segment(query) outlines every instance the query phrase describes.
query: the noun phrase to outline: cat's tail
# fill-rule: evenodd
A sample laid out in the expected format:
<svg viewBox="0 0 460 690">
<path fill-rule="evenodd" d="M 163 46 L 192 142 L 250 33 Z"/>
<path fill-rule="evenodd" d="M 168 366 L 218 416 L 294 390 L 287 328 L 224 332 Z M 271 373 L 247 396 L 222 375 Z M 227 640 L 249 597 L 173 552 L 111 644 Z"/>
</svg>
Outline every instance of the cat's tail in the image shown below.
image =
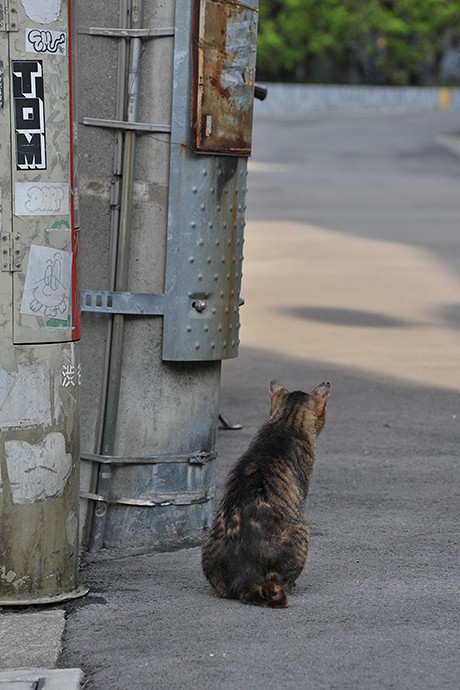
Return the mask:
<svg viewBox="0 0 460 690">
<path fill-rule="evenodd" d="M 285 588 L 280 584 L 274 580 L 267 581 L 262 584 L 258 583 L 248 578 L 242 585 L 240 590 L 239 597 L 240 601 L 245 604 L 274 608 L 285 608 L 288 604 L 288 597 Z"/>
</svg>

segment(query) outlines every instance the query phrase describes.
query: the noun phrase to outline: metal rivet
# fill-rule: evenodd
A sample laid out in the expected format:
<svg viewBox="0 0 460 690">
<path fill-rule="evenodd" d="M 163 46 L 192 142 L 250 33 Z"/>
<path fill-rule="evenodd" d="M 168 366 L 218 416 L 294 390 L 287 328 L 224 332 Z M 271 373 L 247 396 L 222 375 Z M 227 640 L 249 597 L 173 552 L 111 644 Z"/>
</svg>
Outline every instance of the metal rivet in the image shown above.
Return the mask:
<svg viewBox="0 0 460 690">
<path fill-rule="evenodd" d="M 197 300 L 192 303 L 192 307 L 198 312 L 200 313 L 206 309 L 207 304 L 206 300 Z"/>
</svg>

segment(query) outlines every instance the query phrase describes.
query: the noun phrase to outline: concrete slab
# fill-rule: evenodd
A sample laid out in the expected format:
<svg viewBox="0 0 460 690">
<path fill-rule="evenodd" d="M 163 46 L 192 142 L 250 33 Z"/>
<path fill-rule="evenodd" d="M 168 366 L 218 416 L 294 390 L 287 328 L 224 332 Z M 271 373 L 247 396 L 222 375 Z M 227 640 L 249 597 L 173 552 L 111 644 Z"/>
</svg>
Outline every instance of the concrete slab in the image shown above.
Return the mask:
<svg viewBox="0 0 460 690">
<path fill-rule="evenodd" d="M 4 672 L 0 672 L 0 690 L 79 690 L 83 681 L 83 672 L 79 669 L 52 669 L 26 669 Z"/>
<path fill-rule="evenodd" d="M 55 668 L 61 648 L 61 640 L 65 623 L 64 609 L 54 609 L 45 611 L 35 612 L 17 611 L 5 613 L 0 616 L 0 669 L 37 668 Z"/>
</svg>

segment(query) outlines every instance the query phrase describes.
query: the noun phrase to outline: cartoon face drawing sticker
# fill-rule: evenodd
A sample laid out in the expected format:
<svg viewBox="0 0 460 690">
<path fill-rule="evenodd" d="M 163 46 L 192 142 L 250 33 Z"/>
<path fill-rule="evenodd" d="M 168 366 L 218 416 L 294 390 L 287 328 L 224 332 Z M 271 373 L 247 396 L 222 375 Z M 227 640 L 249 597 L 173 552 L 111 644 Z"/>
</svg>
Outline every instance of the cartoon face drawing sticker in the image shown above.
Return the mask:
<svg viewBox="0 0 460 690">
<path fill-rule="evenodd" d="M 21 313 L 44 317 L 66 319 L 69 311 L 70 303 L 71 275 L 72 260 L 71 252 L 55 249 L 51 247 L 32 245 L 29 258 L 21 309 Z"/>
<path fill-rule="evenodd" d="M 65 285 L 61 282 L 62 266 L 62 258 L 60 252 L 56 252 L 53 257 L 46 261 L 46 266 L 43 278 L 36 285 L 32 291 L 33 298 L 29 305 L 32 312 L 39 312 L 45 316 L 55 317 L 59 315 L 66 315 L 68 310 L 68 297 Z"/>
</svg>

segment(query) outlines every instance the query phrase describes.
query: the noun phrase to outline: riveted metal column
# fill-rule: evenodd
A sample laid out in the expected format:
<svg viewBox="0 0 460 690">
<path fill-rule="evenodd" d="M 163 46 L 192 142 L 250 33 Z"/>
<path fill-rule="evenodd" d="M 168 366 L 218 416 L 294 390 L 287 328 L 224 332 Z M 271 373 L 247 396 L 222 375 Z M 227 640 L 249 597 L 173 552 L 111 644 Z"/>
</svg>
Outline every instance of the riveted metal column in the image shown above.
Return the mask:
<svg viewBox="0 0 460 690">
<path fill-rule="evenodd" d="M 82 250 L 83 319 L 82 498 L 87 520 L 86 542 L 90 548 L 139 548 L 198 543 L 212 516 L 221 358 L 237 355 L 246 176 L 246 160 L 233 150 L 219 156 L 196 153 L 192 127 L 192 112 L 194 19 L 199 5 L 188 0 L 153 1 L 145 4 L 143 27 L 123 24 L 123 4 L 112 3 L 110 27 L 107 23 L 107 4 L 81 8 L 79 27 L 82 60 L 80 102 L 81 193 L 83 225 L 91 229 Z M 140 62 L 130 77 L 126 74 L 127 89 L 140 75 L 139 110 L 133 117 L 116 109 L 123 78 L 113 70 L 120 41 L 128 42 L 143 41 Z M 118 246 L 115 282 L 111 283 L 111 252 L 109 206 L 121 218 L 130 207 L 125 252 Z M 122 130 L 138 141 L 132 157 L 126 136 L 119 174 L 116 170 L 117 144 Z M 110 349 L 105 346 L 107 319 L 115 319 L 124 325 L 118 338 L 114 320 Z M 133 190 L 129 205 L 124 205 L 112 191 L 117 186 Z M 225 2 L 230 10 L 228 41 L 232 42 L 234 4 Z M 111 354 L 107 369 L 105 352 L 113 352 L 119 342 L 118 365 Z M 250 70 L 243 75 L 253 92 L 253 74 Z M 128 14 L 138 5 L 127 0 Z M 251 42 L 255 41 L 253 20 Z"/>
</svg>

